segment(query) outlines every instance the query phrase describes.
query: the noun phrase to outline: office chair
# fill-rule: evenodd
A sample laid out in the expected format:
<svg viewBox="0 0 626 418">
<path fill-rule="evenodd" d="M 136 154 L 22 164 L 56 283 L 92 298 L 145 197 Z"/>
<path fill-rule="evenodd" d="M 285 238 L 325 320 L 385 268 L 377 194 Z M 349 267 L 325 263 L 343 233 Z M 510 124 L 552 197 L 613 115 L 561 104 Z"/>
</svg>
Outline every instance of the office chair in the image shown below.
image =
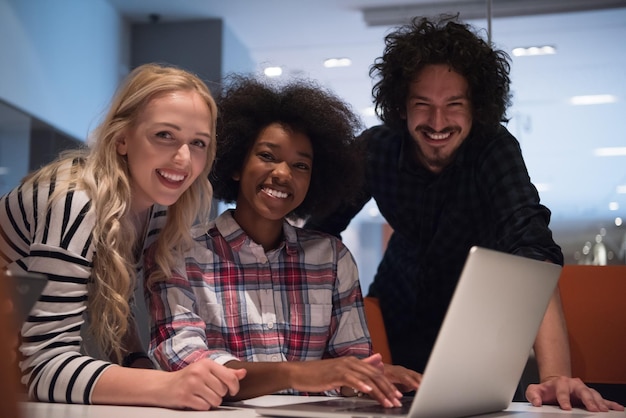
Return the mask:
<svg viewBox="0 0 626 418">
<path fill-rule="evenodd" d="M 568 331 L 571 356 L 572 376 L 578 377 L 590 386 L 597 388 L 604 397 L 624 403 L 626 399 L 626 266 L 620 265 L 607 266 L 565 265 L 559 283 L 560 292 Z M 614 391 L 616 396 L 612 396 Z"/>
<path fill-rule="evenodd" d="M 392 364 L 392 360 L 381 310 L 378 299 L 373 297 L 364 297 L 364 308 L 372 343 L 374 353 L 380 353 L 382 357 L 382 361 L 388 364 Z"/>
</svg>

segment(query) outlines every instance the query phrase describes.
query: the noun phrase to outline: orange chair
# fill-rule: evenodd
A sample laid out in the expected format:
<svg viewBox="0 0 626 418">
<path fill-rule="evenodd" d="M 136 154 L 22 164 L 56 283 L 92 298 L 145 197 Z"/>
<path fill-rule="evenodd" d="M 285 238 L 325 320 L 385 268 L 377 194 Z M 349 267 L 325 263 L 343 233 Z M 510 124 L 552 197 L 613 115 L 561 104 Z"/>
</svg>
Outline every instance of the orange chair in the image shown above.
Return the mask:
<svg viewBox="0 0 626 418">
<path fill-rule="evenodd" d="M 572 368 L 572 375 L 588 383 L 619 385 L 626 384 L 626 266 L 590 266 L 566 265 L 562 271 L 559 284 L 564 312 L 568 328 Z"/>
<path fill-rule="evenodd" d="M 378 299 L 373 297 L 364 297 L 364 309 L 368 325 L 368 329 L 372 340 L 373 352 L 381 354 L 383 362 L 388 364 L 392 364 L 391 354 L 389 348 L 387 336 L 381 311 Z"/>
</svg>

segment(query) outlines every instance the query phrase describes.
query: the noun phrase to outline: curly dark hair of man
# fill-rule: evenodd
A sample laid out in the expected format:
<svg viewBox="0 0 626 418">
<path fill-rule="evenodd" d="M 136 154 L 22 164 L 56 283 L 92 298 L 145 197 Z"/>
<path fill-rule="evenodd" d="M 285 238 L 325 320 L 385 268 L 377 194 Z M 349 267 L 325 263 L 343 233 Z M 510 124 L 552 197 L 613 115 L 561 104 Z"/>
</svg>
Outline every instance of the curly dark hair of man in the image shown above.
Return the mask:
<svg viewBox="0 0 626 418">
<path fill-rule="evenodd" d="M 313 150 L 313 164 L 309 190 L 303 203 L 291 213 L 288 217 L 304 219 L 311 215 L 322 216 L 350 197 L 362 178 L 362 159 L 354 144 L 356 135 L 362 127 L 361 121 L 348 104 L 313 81 L 300 79 L 288 81 L 282 85 L 277 82 L 262 81 L 251 76 L 232 74 L 225 81 L 223 91 L 217 99 L 219 112 L 217 124 L 217 155 L 210 177 L 216 198 L 229 203 L 236 202 L 240 184 L 232 178 L 235 173 L 240 171 L 249 151 L 264 128 L 274 123 L 279 123 L 287 128 L 305 135 L 310 139 Z"/>
<path fill-rule="evenodd" d="M 370 75 L 376 79 L 372 92 L 377 112 L 382 120 L 390 127 L 400 131 L 406 129 L 406 120 L 402 117 L 406 109 L 406 100 L 410 84 L 425 66 L 436 64 L 446 64 L 466 79 L 469 87 L 469 95 L 473 111 L 473 130 L 490 132 L 507 119 L 505 113 L 511 102 L 509 70 L 510 72 L 510 57 L 506 52 L 492 48 L 471 26 L 458 22 L 458 15 L 442 15 L 435 21 L 422 17 L 416 17 L 408 24 L 401 26 L 386 36 L 384 54 L 377 59 L 370 69 Z"/>
</svg>

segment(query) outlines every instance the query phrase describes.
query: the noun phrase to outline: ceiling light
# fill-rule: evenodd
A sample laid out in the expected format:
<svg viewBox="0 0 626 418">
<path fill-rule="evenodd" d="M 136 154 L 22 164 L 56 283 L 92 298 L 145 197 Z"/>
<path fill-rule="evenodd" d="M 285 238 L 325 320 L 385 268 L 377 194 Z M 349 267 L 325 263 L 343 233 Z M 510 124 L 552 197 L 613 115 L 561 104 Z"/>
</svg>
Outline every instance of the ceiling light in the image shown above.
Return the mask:
<svg viewBox="0 0 626 418">
<path fill-rule="evenodd" d="M 609 210 L 614 211 L 620 210 L 619 209 L 619 203 L 617 202 L 610 202 L 608 206 L 609 206 Z"/>
<path fill-rule="evenodd" d="M 282 75 L 282 68 L 280 67 L 266 67 L 264 70 L 264 74 L 268 77 L 277 77 L 281 75 Z"/>
<path fill-rule="evenodd" d="M 377 207 L 376 208 L 375 206 L 368 209 L 368 215 L 373 218 L 378 216 L 380 213 Z"/>
<path fill-rule="evenodd" d="M 620 217 L 616 217 L 614 221 L 615 225 L 619 227 L 620 226 L 622 225 L 622 218 Z"/>
<path fill-rule="evenodd" d="M 575 96 L 569 99 L 570 104 L 575 105 L 588 105 L 605 104 L 617 102 L 617 97 L 613 95 L 607 94 L 600 95 L 593 95 Z"/>
<path fill-rule="evenodd" d="M 598 157 L 605 157 L 622 156 L 626 156 L 626 147 L 607 147 L 605 148 L 598 148 L 593 151 L 594 155 Z"/>
<path fill-rule="evenodd" d="M 520 47 L 514 48 L 511 53 L 515 56 L 532 56 L 547 55 L 551 55 L 556 54 L 556 48 L 553 46 L 546 45 L 544 46 Z"/>
<path fill-rule="evenodd" d="M 352 63 L 350 59 L 348 58 L 329 58 L 331 59 L 326 59 L 324 62 L 324 67 L 329 68 L 343 67 L 347 67 L 351 65 Z"/>
<path fill-rule="evenodd" d="M 626 185 L 618 185 L 616 188 L 616 192 L 619 194 L 626 194 Z"/>
</svg>

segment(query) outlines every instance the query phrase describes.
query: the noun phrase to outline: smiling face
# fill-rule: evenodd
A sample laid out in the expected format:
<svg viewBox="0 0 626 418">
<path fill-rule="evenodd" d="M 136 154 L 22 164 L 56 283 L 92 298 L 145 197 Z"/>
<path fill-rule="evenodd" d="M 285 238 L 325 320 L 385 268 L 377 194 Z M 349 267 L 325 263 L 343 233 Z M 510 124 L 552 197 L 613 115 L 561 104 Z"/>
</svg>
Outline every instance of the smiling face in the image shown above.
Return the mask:
<svg viewBox="0 0 626 418">
<path fill-rule="evenodd" d="M 416 151 L 417 159 L 431 172 L 438 173 L 451 163 L 457 150 L 469 134 L 472 126 L 472 112 L 467 83 L 466 79 L 446 65 L 429 65 L 424 68 L 410 85 L 406 103 L 406 119 L 408 129 L 416 145 Z"/>
<path fill-rule="evenodd" d="M 197 92 L 191 90 L 170 92 L 153 97 L 141 110 L 136 121 L 117 141 L 117 153 L 126 156 L 129 168 L 132 193 L 132 209 L 136 214 L 156 203 L 167 206 L 174 204 L 177 200 L 192 184 L 204 169 L 208 159 L 208 144 L 213 140 L 210 133 L 211 115 L 208 105 Z"/>
<path fill-rule="evenodd" d="M 241 172 L 232 177 L 239 182 L 239 191 L 235 213 L 236 220 L 249 235 L 254 235 L 251 230 L 269 221 L 282 228 L 283 219 L 303 202 L 309 189 L 313 164 L 313 150 L 310 140 L 306 135 L 287 129 L 280 124 L 273 123 L 262 130 L 249 151 L 242 166 Z"/>
</svg>

